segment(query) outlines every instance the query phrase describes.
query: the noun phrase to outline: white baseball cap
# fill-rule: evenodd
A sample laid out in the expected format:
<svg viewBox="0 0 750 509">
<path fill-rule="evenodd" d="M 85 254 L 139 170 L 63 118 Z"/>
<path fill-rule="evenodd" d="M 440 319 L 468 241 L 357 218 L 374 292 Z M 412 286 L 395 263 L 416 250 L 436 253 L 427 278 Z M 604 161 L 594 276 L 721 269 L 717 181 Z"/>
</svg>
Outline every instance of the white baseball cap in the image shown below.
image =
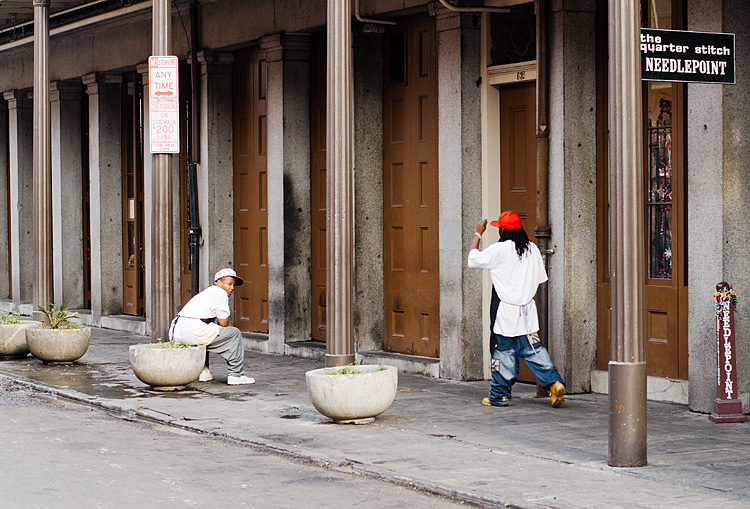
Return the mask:
<svg viewBox="0 0 750 509">
<path fill-rule="evenodd" d="M 215 274 L 214 281 L 216 281 L 224 277 L 229 276 L 233 277 L 235 281 L 235 286 L 241 286 L 244 282 L 244 280 L 236 274 L 236 272 L 231 268 L 225 268 L 220 270 Z"/>
</svg>

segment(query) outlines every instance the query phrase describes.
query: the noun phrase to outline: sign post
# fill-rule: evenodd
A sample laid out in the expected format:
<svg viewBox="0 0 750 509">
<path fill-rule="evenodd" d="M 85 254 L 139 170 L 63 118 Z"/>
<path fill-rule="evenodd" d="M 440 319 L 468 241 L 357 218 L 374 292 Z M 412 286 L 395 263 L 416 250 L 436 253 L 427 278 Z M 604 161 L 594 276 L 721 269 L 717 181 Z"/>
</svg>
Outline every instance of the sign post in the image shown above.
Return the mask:
<svg viewBox="0 0 750 509">
<path fill-rule="evenodd" d="M 174 56 L 150 56 L 149 61 L 149 98 L 150 150 L 151 154 L 164 153 L 179 153 L 179 101 L 178 78 L 178 58 Z"/>
<path fill-rule="evenodd" d="M 747 417 L 742 413 L 742 405 L 737 396 L 736 352 L 734 315 L 736 300 L 736 294 L 725 281 L 716 286 L 715 300 L 716 304 L 716 337 L 717 359 L 717 397 L 714 402 L 714 411 L 709 417 L 710 421 L 717 423 L 735 423 L 747 421 Z"/>
</svg>

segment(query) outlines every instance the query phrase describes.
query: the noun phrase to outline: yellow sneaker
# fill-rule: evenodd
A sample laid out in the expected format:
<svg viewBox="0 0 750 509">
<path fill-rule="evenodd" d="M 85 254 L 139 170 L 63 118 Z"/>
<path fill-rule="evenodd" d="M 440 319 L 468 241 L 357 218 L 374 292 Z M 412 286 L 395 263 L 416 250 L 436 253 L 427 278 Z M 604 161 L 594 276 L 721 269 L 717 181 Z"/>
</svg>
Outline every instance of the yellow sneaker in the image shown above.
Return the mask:
<svg viewBox="0 0 750 509">
<path fill-rule="evenodd" d="M 550 388 L 551 404 L 553 408 L 557 408 L 564 404 L 566 391 L 564 385 L 560 382 L 555 382 Z"/>
<path fill-rule="evenodd" d="M 508 398 L 505 396 L 503 396 L 500 401 L 492 401 L 487 397 L 486 397 L 482 400 L 482 404 L 485 406 L 496 406 L 507 407 L 508 405 Z"/>
</svg>

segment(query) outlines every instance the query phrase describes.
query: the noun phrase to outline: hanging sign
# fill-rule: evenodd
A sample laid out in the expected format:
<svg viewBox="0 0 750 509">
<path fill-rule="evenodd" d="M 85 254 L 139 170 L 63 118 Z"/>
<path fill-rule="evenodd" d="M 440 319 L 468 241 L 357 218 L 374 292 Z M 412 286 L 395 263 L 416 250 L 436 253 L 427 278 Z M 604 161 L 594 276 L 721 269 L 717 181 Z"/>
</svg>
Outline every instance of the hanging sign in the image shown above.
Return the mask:
<svg viewBox="0 0 750 509">
<path fill-rule="evenodd" d="M 735 83 L 735 34 L 649 29 L 641 29 L 640 42 L 642 80 L 659 81 L 732 84 Z"/>
<path fill-rule="evenodd" d="M 179 153 L 179 106 L 178 75 L 178 58 L 174 56 L 150 56 L 149 61 L 149 119 L 150 153 Z"/>
</svg>

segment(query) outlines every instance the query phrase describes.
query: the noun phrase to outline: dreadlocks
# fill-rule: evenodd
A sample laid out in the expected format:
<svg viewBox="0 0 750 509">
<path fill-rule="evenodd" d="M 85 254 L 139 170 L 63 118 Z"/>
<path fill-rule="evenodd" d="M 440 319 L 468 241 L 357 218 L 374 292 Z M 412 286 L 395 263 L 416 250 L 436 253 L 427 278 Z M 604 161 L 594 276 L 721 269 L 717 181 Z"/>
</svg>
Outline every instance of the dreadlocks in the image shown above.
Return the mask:
<svg viewBox="0 0 750 509">
<path fill-rule="evenodd" d="M 528 250 L 530 241 L 523 227 L 516 229 L 501 229 L 500 237 L 499 241 L 502 242 L 508 240 L 513 240 L 519 259 L 521 259 Z"/>
</svg>

